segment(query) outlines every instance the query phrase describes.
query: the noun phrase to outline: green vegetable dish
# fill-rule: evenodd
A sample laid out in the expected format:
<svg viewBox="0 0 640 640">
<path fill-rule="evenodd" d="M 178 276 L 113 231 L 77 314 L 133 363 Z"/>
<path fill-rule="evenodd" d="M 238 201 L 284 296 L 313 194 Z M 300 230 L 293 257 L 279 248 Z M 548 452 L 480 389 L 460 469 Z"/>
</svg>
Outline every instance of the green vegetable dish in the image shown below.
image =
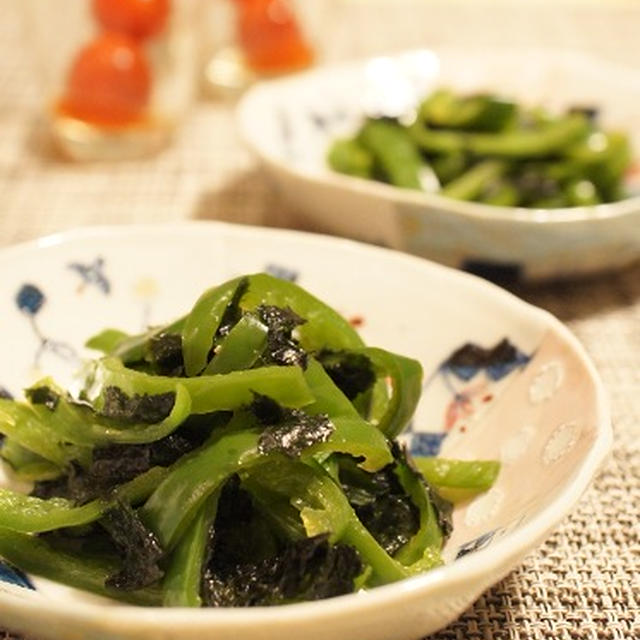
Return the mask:
<svg viewBox="0 0 640 640">
<path fill-rule="evenodd" d="M 612 202 L 625 198 L 624 176 L 632 161 L 629 139 L 626 134 L 616 131 L 604 131 L 597 123 L 597 110 L 588 108 L 573 108 L 560 115 L 553 115 L 541 108 L 527 108 L 493 95 L 459 95 L 445 88 L 434 92 L 421 103 L 409 124 L 406 119 L 368 118 L 353 138 L 335 140 L 328 151 L 328 164 L 336 171 L 358 177 L 382 181 L 395 186 L 437 193 L 455 199 L 503 206 L 539 208 L 560 208 Z"/>
<path fill-rule="evenodd" d="M 0 454 L 19 478 L 34 483 L 30 495 L 0 488 L 0 557 L 29 573 L 137 605 L 203 607 L 271 605 L 326 598 L 396 581 L 440 565 L 443 544 L 451 530 L 451 506 L 443 492 L 471 494 L 489 488 L 498 473 L 498 463 L 412 459 L 395 439 L 412 416 L 420 395 L 422 371 L 417 361 L 365 344 L 349 323 L 335 311 L 295 284 L 257 273 L 230 280 L 205 292 L 185 317 L 135 337 L 111 328 L 91 338 L 86 345 L 105 354 L 83 368 L 83 390 L 73 397 L 47 377 L 25 391 L 26 400 L 0 399 L 0 431 L 4 434 Z"/>
</svg>

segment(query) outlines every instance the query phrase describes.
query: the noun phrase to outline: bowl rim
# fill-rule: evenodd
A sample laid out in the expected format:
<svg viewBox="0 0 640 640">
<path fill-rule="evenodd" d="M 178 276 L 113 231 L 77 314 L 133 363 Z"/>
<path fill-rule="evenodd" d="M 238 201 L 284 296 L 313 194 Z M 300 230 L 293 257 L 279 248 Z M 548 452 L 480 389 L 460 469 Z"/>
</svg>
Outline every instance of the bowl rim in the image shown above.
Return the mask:
<svg viewBox="0 0 640 640">
<path fill-rule="evenodd" d="M 244 143 L 254 154 L 282 172 L 305 180 L 316 185 L 323 185 L 378 199 L 391 204 L 421 207 L 427 211 L 433 209 L 445 210 L 463 217 L 478 220 L 504 220 L 514 224 L 559 225 L 623 217 L 640 213 L 640 195 L 634 195 L 619 201 L 594 205 L 557 208 L 540 208 L 510 207 L 458 200 L 432 193 L 400 188 L 384 183 L 338 173 L 326 167 L 322 171 L 300 168 L 287 162 L 266 145 L 262 145 L 252 134 L 251 126 L 254 103 L 259 102 L 263 94 L 270 94 L 282 86 L 293 86 L 307 82 L 315 77 L 321 77 L 336 71 L 359 73 L 363 66 L 372 60 L 382 57 L 393 58 L 424 51 L 437 55 L 460 55 L 463 51 L 474 56 L 489 56 L 498 52 L 508 52 L 510 57 L 515 55 L 526 57 L 533 55 L 553 60 L 559 58 L 572 64 L 594 63 L 607 70 L 608 75 L 613 75 L 633 77 L 640 92 L 640 72 L 630 65 L 623 65 L 577 49 L 546 49 L 535 47 L 527 47 L 513 51 L 505 47 L 476 48 L 478 49 L 451 47 L 413 48 L 387 54 L 383 53 L 342 62 L 327 64 L 286 77 L 260 81 L 251 87 L 239 100 L 235 112 L 237 128 Z"/>
<path fill-rule="evenodd" d="M 541 320 L 568 348 L 587 374 L 594 390 L 596 411 L 593 419 L 596 437 L 589 450 L 561 493 L 523 525 L 504 535 L 494 545 L 427 572 L 362 593 L 353 593 L 324 600 L 268 607 L 254 607 L 249 614 L 244 608 L 234 609 L 147 608 L 129 605 L 47 600 L 40 593 L 4 583 L 0 589 L 0 608 L 4 606 L 27 613 L 32 612 L 89 624 L 107 621 L 112 625 L 125 626 L 129 629 L 158 628 L 168 624 L 193 629 L 210 629 L 232 625 L 239 630 L 271 622 L 305 623 L 366 612 L 379 606 L 398 604 L 409 595 L 424 597 L 443 588 L 448 589 L 483 578 L 491 569 L 507 565 L 520 558 L 542 540 L 575 506 L 609 453 L 613 439 L 609 405 L 603 384 L 586 350 L 568 328 L 550 313 L 479 277 L 408 254 L 347 239 L 306 232 L 213 221 L 185 221 L 171 223 L 98 226 L 75 228 L 10 246 L 0 248 L 0 265 L 21 256 L 54 246 L 130 235 L 178 237 L 198 236 L 209 233 L 238 238 L 258 235 L 268 240 L 273 237 L 298 243 L 302 241 L 321 249 L 330 245 L 366 258 L 378 257 L 399 262 L 416 269 L 424 269 L 435 277 L 472 286 L 502 300 L 516 313 Z"/>
</svg>

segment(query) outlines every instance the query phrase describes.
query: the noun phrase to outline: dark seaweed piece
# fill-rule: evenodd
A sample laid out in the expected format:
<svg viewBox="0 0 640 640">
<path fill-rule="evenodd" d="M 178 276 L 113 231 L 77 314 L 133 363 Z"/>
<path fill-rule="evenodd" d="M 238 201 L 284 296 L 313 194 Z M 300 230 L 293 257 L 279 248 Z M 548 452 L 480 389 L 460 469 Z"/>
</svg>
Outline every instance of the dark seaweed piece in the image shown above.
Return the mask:
<svg viewBox="0 0 640 640">
<path fill-rule="evenodd" d="M 360 520 L 378 542 L 390 555 L 394 554 L 411 539 L 419 529 L 420 521 L 419 511 L 404 490 L 394 472 L 395 462 L 374 473 L 367 472 L 358 467 L 356 461 L 346 457 L 340 460 L 339 478 L 344 492 Z"/>
<path fill-rule="evenodd" d="M 218 503 L 209 552 L 208 564 L 216 570 L 224 572 L 241 563 L 256 563 L 274 554 L 278 548 L 278 544 L 271 530 L 267 528 L 259 511 L 255 508 L 251 495 L 242 488 L 239 477 L 235 474 L 224 484 Z"/>
<path fill-rule="evenodd" d="M 221 570 L 210 564 L 206 569 L 203 581 L 203 593 L 206 604 L 213 607 L 228 606 L 266 606 L 298 601 L 308 601 L 328 598 L 352 592 L 355 577 L 361 573 L 363 566 L 357 551 L 351 546 L 342 544 L 330 545 L 327 533 L 316 536 L 288 543 L 281 552 L 261 561 L 228 566 Z"/>
<path fill-rule="evenodd" d="M 232 297 L 223 314 L 216 334 L 217 337 L 221 337 L 226 336 L 242 317 L 243 312 L 240 306 L 240 301 L 247 291 L 249 287 L 249 279 L 244 276 L 239 282 L 234 292 Z"/>
<path fill-rule="evenodd" d="M 192 416 L 179 429 L 162 439 L 151 443 L 131 445 L 119 444 L 94 448 L 92 465 L 86 470 L 76 464 L 72 464 L 71 470 L 66 476 L 50 481 L 37 482 L 31 495 L 45 499 L 53 497 L 64 497 L 78 504 L 83 504 L 96 498 L 107 498 L 115 487 L 131 480 L 155 466 L 168 466 L 203 443 L 219 421 L 223 422 L 227 416 L 221 412 L 215 415 Z"/>
<path fill-rule="evenodd" d="M 348 399 L 353 400 L 357 395 L 370 389 L 376 380 L 376 374 L 370 359 L 366 355 L 345 351 L 339 351 L 321 350 L 316 357 L 332 380 L 345 395 Z"/>
<path fill-rule="evenodd" d="M 298 457 L 304 450 L 313 445 L 322 442 L 326 442 L 334 431 L 335 427 L 326 414 L 310 415 L 301 410 L 285 408 L 266 396 L 254 393 L 254 400 L 249 408 L 265 427 L 259 439 L 258 446 L 259 452 L 263 454 L 274 452 L 279 452 L 293 458 Z"/>
<path fill-rule="evenodd" d="M 151 337 L 148 343 L 148 356 L 155 372 L 160 375 L 171 376 L 184 376 L 184 365 L 182 347 L 182 335 L 173 333 L 161 333 Z"/>
<path fill-rule="evenodd" d="M 152 424 L 162 421 L 171 413 L 175 400 L 175 392 L 169 392 L 155 395 L 143 394 L 136 394 L 129 396 L 116 386 L 107 386 L 103 393 L 104 405 L 100 412 L 102 416 L 128 423 L 143 423 Z"/>
<path fill-rule="evenodd" d="M 49 410 L 54 411 L 56 408 L 60 399 L 60 395 L 47 386 L 41 386 L 37 387 L 32 387 L 25 390 L 25 394 L 28 400 L 34 405 L 45 405 Z"/>
<path fill-rule="evenodd" d="M 300 317 L 290 308 L 282 308 L 271 305 L 260 305 L 257 309 L 258 317 L 268 328 L 267 345 L 263 358 L 266 363 L 287 366 L 296 365 L 306 369 L 308 356 L 306 352 L 292 336 L 292 333 L 296 327 L 303 324 L 307 321 Z"/>
<path fill-rule="evenodd" d="M 154 533 L 147 529 L 135 512 L 128 504 L 119 502 L 117 506 L 106 512 L 100 522 L 108 533 L 123 559 L 123 568 L 118 572 L 108 577 L 104 586 L 126 591 L 134 591 L 150 585 L 156 582 L 164 575 L 158 564 L 163 557 L 164 551 Z"/>
</svg>

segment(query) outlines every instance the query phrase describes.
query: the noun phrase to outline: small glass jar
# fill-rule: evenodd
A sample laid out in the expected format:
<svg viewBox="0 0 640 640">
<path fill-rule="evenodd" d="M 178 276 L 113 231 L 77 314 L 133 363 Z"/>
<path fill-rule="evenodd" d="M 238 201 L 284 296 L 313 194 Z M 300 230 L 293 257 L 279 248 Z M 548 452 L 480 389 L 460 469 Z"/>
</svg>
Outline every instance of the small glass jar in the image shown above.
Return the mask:
<svg viewBox="0 0 640 640">
<path fill-rule="evenodd" d="M 31 38 L 37 50 L 44 90 L 43 100 L 48 127 L 56 147 L 63 156 L 75 160 L 114 160 L 135 158 L 155 152 L 167 144 L 192 101 L 195 84 L 197 49 L 193 31 L 194 0 L 67 0 L 63 3 L 49 0 L 24 0 L 27 8 L 27 37 Z"/>
</svg>

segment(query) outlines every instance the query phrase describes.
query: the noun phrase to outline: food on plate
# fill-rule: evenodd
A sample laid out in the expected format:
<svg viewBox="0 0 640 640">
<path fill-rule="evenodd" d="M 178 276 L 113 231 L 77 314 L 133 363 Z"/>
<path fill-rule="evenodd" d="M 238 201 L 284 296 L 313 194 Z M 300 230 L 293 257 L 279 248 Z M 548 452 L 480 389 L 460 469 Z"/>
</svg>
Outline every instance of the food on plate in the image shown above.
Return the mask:
<svg viewBox="0 0 640 640">
<path fill-rule="evenodd" d="M 612 202 L 625 198 L 624 178 L 631 165 L 630 143 L 625 132 L 604 130 L 597 123 L 597 109 L 573 108 L 561 114 L 554 114 L 540 107 L 530 108 L 491 94 L 461 95 L 447 89 L 438 89 L 428 96 L 410 118 L 367 118 L 353 137 L 335 140 L 328 151 L 327 162 L 336 171 L 358 177 L 382 181 L 400 187 L 431 192 L 456 199 L 495 205 L 537 208 L 560 208 Z"/>
<path fill-rule="evenodd" d="M 495 461 L 454 461 L 412 458 L 396 438 L 412 417 L 421 392 L 422 370 L 418 361 L 378 348 L 366 346 L 351 324 L 331 308 L 295 284 L 263 274 L 236 277 L 205 292 L 186 316 L 137 336 L 110 328 L 91 338 L 86 345 L 105 354 L 83 368 L 81 390 L 72 396 L 47 377 L 25 390 L 25 401 L 0 398 L 0 432 L 4 434 L 0 454 L 16 476 L 34 483 L 30 495 L 0 488 L 0 556 L 26 572 L 138 605 L 203 607 L 272 605 L 325 598 L 392 582 L 441 565 L 441 549 L 451 530 L 451 506 L 440 491 L 479 492 L 491 487 L 500 469 Z"/>
</svg>

